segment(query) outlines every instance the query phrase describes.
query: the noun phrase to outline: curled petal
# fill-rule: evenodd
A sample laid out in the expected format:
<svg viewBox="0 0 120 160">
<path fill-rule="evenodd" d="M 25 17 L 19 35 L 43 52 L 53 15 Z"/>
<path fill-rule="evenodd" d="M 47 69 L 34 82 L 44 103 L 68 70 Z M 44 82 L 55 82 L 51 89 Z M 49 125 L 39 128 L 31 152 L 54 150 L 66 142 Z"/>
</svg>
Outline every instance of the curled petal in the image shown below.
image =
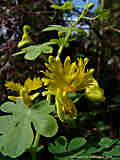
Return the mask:
<svg viewBox="0 0 120 160">
<path fill-rule="evenodd" d="M 64 63 L 64 72 L 67 73 L 68 73 L 68 72 L 70 68 L 71 61 L 69 56 L 67 56 Z"/>
<path fill-rule="evenodd" d="M 49 56 L 48 62 L 50 63 L 48 64 L 54 64 L 55 61 L 53 56 Z"/>
<path fill-rule="evenodd" d="M 77 117 L 77 111 L 76 107 L 72 101 L 71 99 L 66 96 L 62 95 L 62 93 L 58 88 L 57 93 L 55 101 L 56 100 L 57 113 L 60 120 L 63 121 L 67 118 L 65 117 L 68 116 L 72 118 L 72 119 L 76 119 Z"/>
</svg>

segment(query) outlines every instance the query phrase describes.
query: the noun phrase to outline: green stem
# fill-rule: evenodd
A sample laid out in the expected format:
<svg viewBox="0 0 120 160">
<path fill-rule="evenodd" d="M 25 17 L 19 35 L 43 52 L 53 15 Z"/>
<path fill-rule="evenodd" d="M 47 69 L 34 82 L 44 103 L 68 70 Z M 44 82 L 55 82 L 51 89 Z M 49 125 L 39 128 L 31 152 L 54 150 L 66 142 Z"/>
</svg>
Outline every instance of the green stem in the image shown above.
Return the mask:
<svg viewBox="0 0 120 160">
<path fill-rule="evenodd" d="M 86 3 L 86 5 L 81 14 L 78 18 L 76 22 L 73 24 L 69 24 L 71 25 L 68 32 L 67 31 L 67 35 L 65 37 L 64 42 L 60 47 L 58 50 L 57 55 L 57 57 L 60 57 L 61 54 L 65 45 L 67 42 L 70 36 L 72 31 L 72 27 L 73 27 L 79 22 L 81 18 L 83 18 L 86 14 L 87 4 L 89 3 Z"/>
<path fill-rule="evenodd" d="M 37 156 L 35 151 L 32 151 L 31 156 L 32 154 L 32 160 L 37 160 Z"/>
<path fill-rule="evenodd" d="M 32 160 L 37 160 L 37 158 L 36 149 L 39 143 L 40 135 L 39 133 L 36 133 L 36 135 L 34 143 L 32 147 L 31 153 L 32 157 Z"/>
<path fill-rule="evenodd" d="M 58 58 L 60 56 L 64 47 L 64 46 L 68 40 L 71 34 L 72 28 L 70 27 L 69 31 L 68 31 L 66 36 L 64 40 L 64 42 L 60 47 L 58 51 L 57 56 Z"/>
</svg>

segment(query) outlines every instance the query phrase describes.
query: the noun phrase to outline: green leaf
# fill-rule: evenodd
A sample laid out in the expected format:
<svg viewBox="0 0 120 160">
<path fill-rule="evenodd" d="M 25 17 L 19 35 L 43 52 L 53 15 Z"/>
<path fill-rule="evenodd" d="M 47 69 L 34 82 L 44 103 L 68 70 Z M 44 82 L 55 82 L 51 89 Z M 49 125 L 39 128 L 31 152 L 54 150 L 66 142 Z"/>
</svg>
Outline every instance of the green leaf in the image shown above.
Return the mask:
<svg viewBox="0 0 120 160">
<path fill-rule="evenodd" d="M 2 133 L 2 136 L 0 136 L 0 152 L 1 152 L 5 155 L 7 155 L 14 158 L 19 156 L 29 148 L 30 148 L 33 142 L 34 136 L 33 131 L 31 125 L 32 122 L 33 124 L 33 125 L 37 132 L 42 135 L 48 137 L 54 136 L 57 132 L 58 130 L 58 126 L 56 121 L 52 116 L 47 113 L 51 113 L 51 109 L 49 109 L 48 105 L 45 101 L 41 101 L 38 106 L 31 108 L 29 108 L 25 105 L 23 100 L 21 99 L 22 100 L 17 100 L 16 103 L 11 102 L 7 102 L 2 105 L 1 106 L 1 110 L 8 113 L 13 113 L 10 115 L 0 116 L 0 133 Z M 45 114 L 45 109 L 42 108 L 46 106 L 48 110 L 47 112 L 47 109 Z"/>
<path fill-rule="evenodd" d="M 31 127 L 31 123 L 29 123 L 29 118 L 28 114 L 29 110 L 23 102 L 18 102 L 15 104 L 11 102 L 5 102 L 1 107 L 2 111 L 12 112 L 12 115 L 6 116 L 0 116 L 0 124 L 2 124 L 4 125 L 0 125 L 0 132 L 4 135 L 0 136 L 0 152 L 1 152 L 5 155 L 7 155 L 14 158 L 22 154 L 27 149 L 31 147 L 33 141 L 34 135 L 33 137 L 33 132 Z"/>
<path fill-rule="evenodd" d="M 113 145 L 114 141 L 111 139 L 107 137 L 103 137 L 98 144 L 99 145 L 103 148 L 107 148 L 106 149 L 111 147 Z"/>
<path fill-rule="evenodd" d="M 102 148 L 91 147 L 89 148 L 85 151 L 85 154 L 92 153 L 100 152 L 100 151 L 104 149 Z"/>
<path fill-rule="evenodd" d="M 48 146 L 48 150 L 52 153 L 54 154 L 57 153 L 62 153 L 68 151 L 66 149 L 67 143 L 67 139 L 63 136 L 61 136 L 57 138 L 54 144 L 52 143 L 51 142 Z"/>
<path fill-rule="evenodd" d="M 46 137 L 52 137 L 56 134 L 58 130 L 58 126 L 56 121 L 51 115 L 45 114 L 41 112 L 41 114 L 36 112 L 33 112 L 31 116 L 33 124 L 34 124 L 34 126 L 38 133 Z"/>
<path fill-rule="evenodd" d="M 103 153 L 104 156 L 120 156 L 120 145 L 117 145 L 111 150 Z"/>
<path fill-rule="evenodd" d="M 97 8 L 95 11 L 96 15 L 97 13 L 99 17 L 105 19 L 103 20 L 108 20 L 108 19 L 110 16 L 110 10 L 109 9 Z"/>
<path fill-rule="evenodd" d="M 64 4 L 60 6 L 55 4 L 51 5 L 50 7 L 55 9 L 64 10 L 71 10 L 73 8 L 72 3 L 72 1 L 66 1 L 68 2 L 64 2 Z"/>
<path fill-rule="evenodd" d="M 6 133 L 2 136 L 0 136 L 0 141 L 4 142 L 2 143 L 4 144 L 0 144 L 0 150 L 4 155 L 8 155 L 14 158 L 20 155 L 25 151 L 26 151 L 26 149 L 30 148 L 31 144 L 32 146 L 33 136 L 33 132 L 30 124 L 27 119 L 27 117 L 25 120 L 20 123 L 21 122 L 16 123 L 16 127 L 12 128 L 7 132 L 9 133 Z"/>
<path fill-rule="evenodd" d="M 50 105 L 47 100 L 44 100 L 40 101 L 32 106 L 33 111 L 35 109 L 36 110 L 37 108 L 37 113 L 50 113 L 55 111 L 55 105 Z"/>
<path fill-rule="evenodd" d="M 49 25 L 48 27 L 42 30 L 43 31 L 50 31 L 55 30 L 59 32 L 68 32 L 69 28 L 68 30 L 68 27 L 64 27 L 60 25 Z"/>
<path fill-rule="evenodd" d="M 53 52 L 53 48 L 51 46 L 44 44 L 40 44 L 42 45 L 36 45 L 24 48 L 24 49 L 26 53 L 24 57 L 25 59 L 30 60 L 34 60 L 39 56 L 42 54 L 47 53 L 45 54 L 52 53 Z"/>
<path fill-rule="evenodd" d="M 38 45 L 34 45 L 27 47 L 23 49 L 22 50 L 22 51 L 16 53 L 11 56 L 15 56 L 21 54 L 25 54 L 24 58 L 28 60 L 34 60 L 39 56 L 42 54 L 49 54 L 53 52 L 53 48 L 49 45 L 55 44 L 55 42 L 48 42 Z"/>
<path fill-rule="evenodd" d="M 86 139 L 81 137 L 76 137 L 78 138 L 73 138 L 70 142 L 68 146 L 68 152 L 79 149 L 80 148 L 85 145 L 86 141 Z"/>
</svg>

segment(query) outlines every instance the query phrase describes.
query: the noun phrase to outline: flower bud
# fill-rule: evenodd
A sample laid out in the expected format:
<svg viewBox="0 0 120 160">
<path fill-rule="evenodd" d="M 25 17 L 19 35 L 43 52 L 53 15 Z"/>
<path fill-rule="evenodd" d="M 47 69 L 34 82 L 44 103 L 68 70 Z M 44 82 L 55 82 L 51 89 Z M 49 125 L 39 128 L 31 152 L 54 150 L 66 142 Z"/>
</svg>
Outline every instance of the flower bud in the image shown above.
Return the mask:
<svg viewBox="0 0 120 160">
<path fill-rule="evenodd" d="M 92 9 L 93 8 L 95 4 L 94 3 L 90 3 L 87 5 L 87 9 Z"/>
<path fill-rule="evenodd" d="M 102 88 L 96 87 L 89 87 L 85 90 L 85 94 L 89 100 L 94 101 L 99 101 L 103 102 L 105 99 L 104 94 L 104 90 Z"/>
</svg>

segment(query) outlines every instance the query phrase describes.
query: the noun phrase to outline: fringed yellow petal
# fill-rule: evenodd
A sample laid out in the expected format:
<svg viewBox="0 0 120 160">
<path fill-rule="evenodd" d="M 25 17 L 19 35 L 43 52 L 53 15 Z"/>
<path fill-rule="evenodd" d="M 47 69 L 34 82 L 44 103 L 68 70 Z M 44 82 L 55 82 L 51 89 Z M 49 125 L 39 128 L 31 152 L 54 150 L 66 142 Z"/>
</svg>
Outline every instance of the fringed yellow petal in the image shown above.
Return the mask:
<svg viewBox="0 0 120 160">
<path fill-rule="evenodd" d="M 43 78 L 41 79 L 45 86 L 48 85 L 50 80 L 46 78 Z"/>
<path fill-rule="evenodd" d="M 41 87 L 42 85 L 42 80 L 41 82 L 40 78 L 34 78 L 32 81 L 29 77 L 25 82 L 24 84 L 24 88 L 27 90 L 25 91 L 29 93 L 33 90 L 35 90 Z"/>
<path fill-rule="evenodd" d="M 60 58 L 57 58 L 56 61 L 56 71 L 60 73 L 63 73 L 63 68 Z"/>
<path fill-rule="evenodd" d="M 5 86 L 6 87 L 11 90 L 14 91 L 19 92 L 22 87 L 23 89 L 23 86 L 19 83 L 15 83 L 11 81 L 6 81 Z"/>
<path fill-rule="evenodd" d="M 29 78 L 28 77 L 24 84 L 25 91 L 26 90 L 28 93 L 32 90 L 30 89 L 32 86 L 32 80 Z"/>
</svg>

